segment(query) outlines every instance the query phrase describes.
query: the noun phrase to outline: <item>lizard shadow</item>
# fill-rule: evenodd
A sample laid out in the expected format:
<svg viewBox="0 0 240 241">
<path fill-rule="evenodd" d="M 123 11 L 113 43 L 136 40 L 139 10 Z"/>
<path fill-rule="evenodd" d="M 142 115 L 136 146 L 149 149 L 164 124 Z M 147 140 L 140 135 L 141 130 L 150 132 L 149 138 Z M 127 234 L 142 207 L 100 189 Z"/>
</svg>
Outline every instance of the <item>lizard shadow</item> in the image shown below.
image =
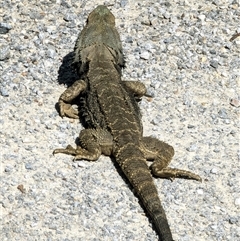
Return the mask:
<svg viewBox="0 0 240 241">
<path fill-rule="evenodd" d="M 79 80 L 79 77 L 74 66 L 73 65 L 74 52 L 73 51 L 64 56 L 62 62 L 62 63 L 59 68 L 58 73 L 58 83 L 66 85 L 68 87 L 72 85 L 76 80 Z M 57 102 L 55 105 L 55 108 L 58 112 L 59 114 L 59 105 Z M 78 102 L 79 98 L 77 96 L 76 100 L 73 100 L 73 104 L 78 104 Z"/>
<path fill-rule="evenodd" d="M 63 60 L 61 66 L 59 67 L 58 74 L 58 83 L 60 84 L 64 84 L 68 87 L 74 83 L 72 82 L 74 82 L 79 79 L 79 76 L 77 74 L 73 65 L 74 52 L 73 51 L 67 54 L 67 55 L 63 57 Z"/>
</svg>

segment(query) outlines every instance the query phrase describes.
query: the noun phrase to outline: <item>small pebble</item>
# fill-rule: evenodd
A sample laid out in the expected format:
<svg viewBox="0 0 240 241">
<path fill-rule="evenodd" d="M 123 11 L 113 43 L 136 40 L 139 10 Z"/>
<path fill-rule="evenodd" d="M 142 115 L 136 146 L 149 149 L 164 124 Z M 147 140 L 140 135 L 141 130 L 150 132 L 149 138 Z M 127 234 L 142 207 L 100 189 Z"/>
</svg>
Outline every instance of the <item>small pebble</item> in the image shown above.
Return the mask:
<svg viewBox="0 0 240 241">
<path fill-rule="evenodd" d="M 9 30 L 13 29 L 12 28 L 10 24 L 2 22 L 1 24 L 0 22 L 0 34 L 5 34 L 9 32 Z"/>
<path fill-rule="evenodd" d="M 11 166 L 6 166 L 4 171 L 7 172 L 11 172 L 13 169 L 13 167 Z"/>
<path fill-rule="evenodd" d="M 47 52 L 47 56 L 53 59 L 55 58 L 56 54 L 56 52 L 54 48 L 49 48 Z"/>
<path fill-rule="evenodd" d="M 211 173 L 216 174 L 218 173 L 218 169 L 216 168 L 212 168 L 211 171 Z"/>
<path fill-rule="evenodd" d="M 240 206 L 240 198 L 236 198 L 234 202 L 234 203 L 236 206 Z"/>
<path fill-rule="evenodd" d="M 66 21 L 73 21 L 75 17 L 73 13 L 67 13 L 64 17 L 63 19 Z"/>
<path fill-rule="evenodd" d="M 9 58 L 10 56 L 10 49 L 8 45 L 1 45 L 0 48 L 0 61 L 3 61 Z"/>
<path fill-rule="evenodd" d="M 235 224 L 238 223 L 238 218 L 232 217 L 229 219 L 229 223 L 231 224 Z"/>
<path fill-rule="evenodd" d="M 169 19 L 171 17 L 170 13 L 166 12 L 163 14 L 164 18 Z"/>
<path fill-rule="evenodd" d="M 218 68 L 218 62 L 214 60 L 213 60 L 211 61 L 210 62 L 210 66 L 214 68 Z"/>
<path fill-rule="evenodd" d="M 128 36 L 125 40 L 126 43 L 133 43 L 133 38 L 130 36 Z"/>
<path fill-rule="evenodd" d="M 141 23 L 145 25 L 149 25 L 150 27 L 151 23 L 148 17 L 145 17 L 141 19 Z"/>
<path fill-rule="evenodd" d="M 202 189 L 198 189 L 197 192 L 199 195 L 203 195 L 203 190 Z"/>
<path fill-rule="evenodd" d="M 146 51 L 144 51 L 144 52 L 140 54 L 140 58 L 146 60 L 148 60 L 150 56 L 150 53 Z"/>
<path fill-rule="evenodd" d="M 30 163 L 26 163 L 25 166 L 26 169 L 31 170 L 33 169 L 33 165 Z"/>
<path fill-rule="evenodd" d="M 195 144 L 190 145 L 187 149 L 186 147 L 187 151 L 192 152 L 196 152 L 198 148 L 199 147 Z"/>
<path fill-rule="evenodd" d="M 218 114 L 220 118 L 224 119 L 228 119 L 228 115 L 226 109 L 222 108 L 224 109 L 219 110 Z"/>
<path fill-rule="evenodd" d="M 121 0 L 120 3 L 121 7 L 123 8 L 128 4 L 128 0 Z"/>
<path fill-rule="evenodd" d="M 236 99 L 231 99 L 230 103 L 232 106 L 239 107 L 240 105 L 240 100 Z"/>
<path fill-rule="evenodd" d="M 206 17 L 205 15 L 201 14 L 197 16 L 199 17 L 198 18 L 202 21 L 204 21 Z"/>
<path fill-rule="evenodd" d="M 1 89 L 0 87 L 0 94 L 5 97 L 8 97 L 9 95 L 9 94 L 6 88 L 2 87 Z"/>
</svg>

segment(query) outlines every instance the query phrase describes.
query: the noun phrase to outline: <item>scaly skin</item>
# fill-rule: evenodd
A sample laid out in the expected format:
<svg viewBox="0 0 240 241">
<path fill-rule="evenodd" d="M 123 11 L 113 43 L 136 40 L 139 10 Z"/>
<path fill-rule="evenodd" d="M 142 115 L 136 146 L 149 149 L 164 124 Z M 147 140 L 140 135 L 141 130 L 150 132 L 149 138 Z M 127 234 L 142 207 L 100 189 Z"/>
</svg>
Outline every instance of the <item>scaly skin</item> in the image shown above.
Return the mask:
<svg viewBox="0 0 240 241">
<path fill-rule="evenodd" d="M 75 62 L 77 70 L 83 79 L 77 81 L 62 94 L 59 99 L 60 115 L 74 118 L 78 118 L 79 113 L 72 108 L 71 103 L 76 97 L 80 98 L 82 105 L 81 114 L 88 128 L 80 132 L 79 138 L 80 142 L 76 149 L 69 145 L 64 149 L 56 149 L 54 153 L 62 153 L 74 155 L 75 159 L 85 159 L 91 161 L 96 161 L 101 154 L 113 156 L 140 198 L 147 212 L 152 219 L 159 237 L 163 241 L 171 241 L 173 240 L 166 216 L 161 204 L 156 188 L 153 182 L 152 174 L 157 177 L 174 179 L 176 177 L 192 179 L 201 181 L 201 178 L 197 175 L 188 171 L 167 167 L 175 153 L 173 147 L 159 140 L 152 137 L 143 137 L 141 118 L 139 109 L 135 97 L 139 98 L 146 94 L 146 89 L 144 85 L 139 82 L 121 80 L 121 69 L 124 64 L 121 42 L 117 31 L 115 27 L 115 19 L 112 13 L 104 6 L 99 6 L 89 14 L 87 23 L 79 36 L 75 46 Z M 149 170 L 146 161 L 154 161 Z"/>
</svg>

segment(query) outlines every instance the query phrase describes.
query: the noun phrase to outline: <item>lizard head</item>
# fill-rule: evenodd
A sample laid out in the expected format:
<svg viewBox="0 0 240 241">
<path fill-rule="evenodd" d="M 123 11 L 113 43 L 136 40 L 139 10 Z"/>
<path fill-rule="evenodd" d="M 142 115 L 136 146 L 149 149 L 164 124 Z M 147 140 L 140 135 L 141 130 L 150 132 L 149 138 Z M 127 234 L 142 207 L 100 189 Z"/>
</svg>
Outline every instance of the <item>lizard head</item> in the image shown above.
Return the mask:
<svg viewBox="0 0 240 241">
<path fill-rule="evenodd" d="M 89 15 L 87 21 L 88 24 L 95 24 L 101 22 L 105 22 L 107 24 L 111 24 L 109 25 L 115 26 L 115 18 L 114 16 L 107 7 L 103 5 L 100 5 L 92 11 Z"/>
</svg>

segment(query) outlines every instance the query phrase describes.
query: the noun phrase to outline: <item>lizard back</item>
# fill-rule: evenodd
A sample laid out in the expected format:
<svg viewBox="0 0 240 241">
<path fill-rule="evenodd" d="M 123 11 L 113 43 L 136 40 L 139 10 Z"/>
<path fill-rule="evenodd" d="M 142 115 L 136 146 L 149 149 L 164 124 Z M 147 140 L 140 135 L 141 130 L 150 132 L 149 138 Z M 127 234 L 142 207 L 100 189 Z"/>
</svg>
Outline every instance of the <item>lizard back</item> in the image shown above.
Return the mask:
<svg viewBox="0 0 240 241">
<path fill-rule="evenodd" d="M 75 62 L 81 60 L 81 64 L 79 73 L 84 72 L 83 76 L 88 83 L 86 92 L 83 103 L 83 115 L 88 127 L 93 128 L 100 128 L 108 130 L 113 137 L 113 147 L 112 154 L 141 199 L 145 207 L 152 217 L 155 223 L 162 240 L 171 241 L 172 237 L 170 229 L 149 169 L 146 163 L 146 159 L 141 149 L 142 129 L 141 117 L 138 105 L 134 97 L 134 93 L 128 90 L 121 78 L 121 68 L 123 65 L 123 60 L 122 47 L 119 35 L 115 27 L 115 22 L 114 17 L 106 7 L 100 6 L 89 15 L 86 26 L 80 34 L 75 46 Z"/>
</svg>

